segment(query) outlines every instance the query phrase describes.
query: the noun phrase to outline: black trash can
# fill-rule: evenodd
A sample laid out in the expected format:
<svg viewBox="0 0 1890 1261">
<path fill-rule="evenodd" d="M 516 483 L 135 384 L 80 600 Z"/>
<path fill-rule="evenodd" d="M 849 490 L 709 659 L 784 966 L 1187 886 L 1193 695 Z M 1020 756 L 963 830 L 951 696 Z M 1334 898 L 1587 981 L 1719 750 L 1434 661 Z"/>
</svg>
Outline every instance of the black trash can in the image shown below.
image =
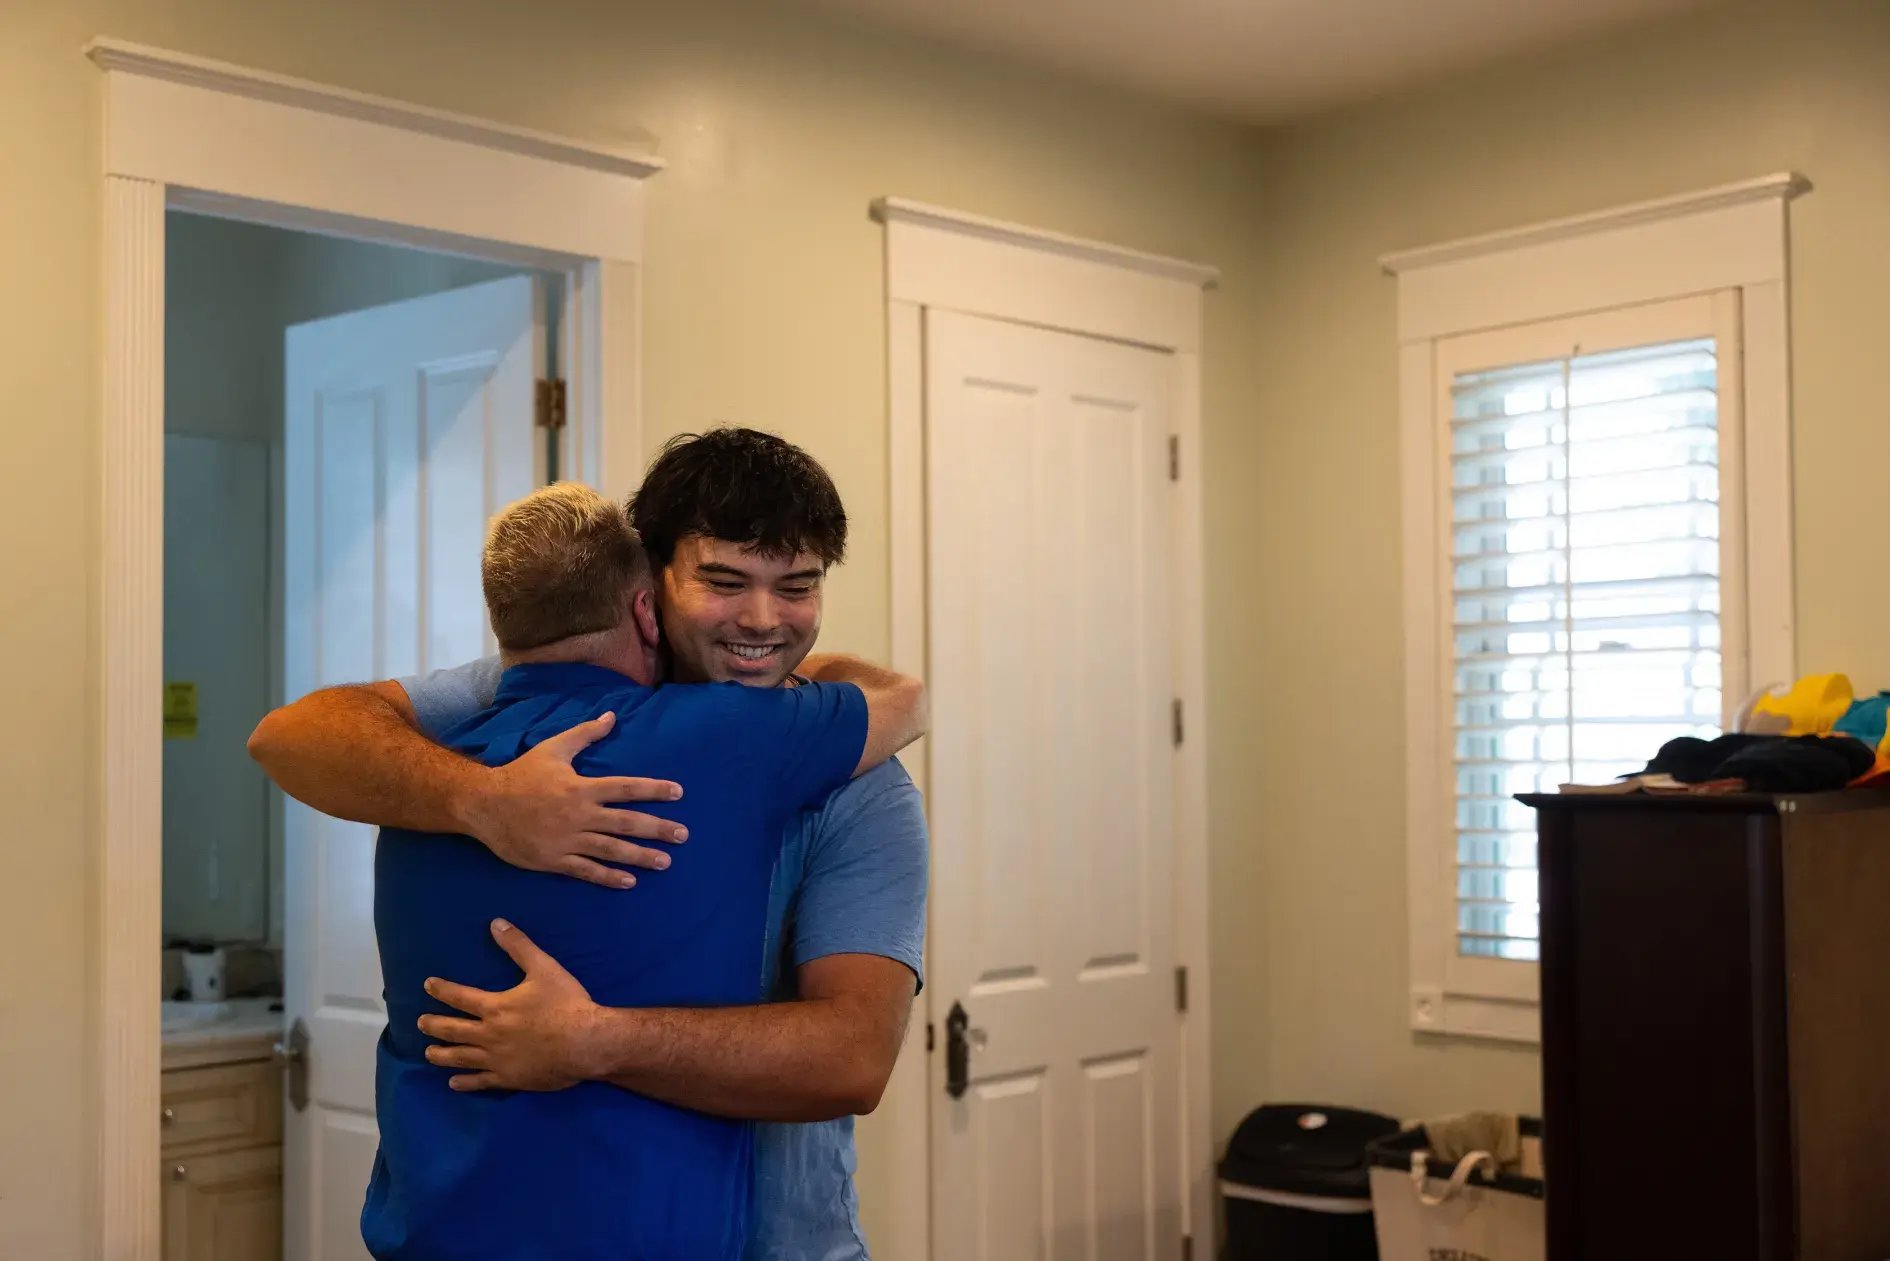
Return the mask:
<svg viewBox="0 0 1890 1261">
<path fill-rule="evenodd" d="M 1252 1112 L 1234 1132 L 1220 1166 L 1221 1189 L 1226 1208 L 1226 1258 L 1230 1261 L 1374 1261 L 1378 1258 L 1371 1204 L 1367 1145 L 1401 1129 L 1397 1119 L 1338 1106 L 1265 1105 Z"/>
</svg>

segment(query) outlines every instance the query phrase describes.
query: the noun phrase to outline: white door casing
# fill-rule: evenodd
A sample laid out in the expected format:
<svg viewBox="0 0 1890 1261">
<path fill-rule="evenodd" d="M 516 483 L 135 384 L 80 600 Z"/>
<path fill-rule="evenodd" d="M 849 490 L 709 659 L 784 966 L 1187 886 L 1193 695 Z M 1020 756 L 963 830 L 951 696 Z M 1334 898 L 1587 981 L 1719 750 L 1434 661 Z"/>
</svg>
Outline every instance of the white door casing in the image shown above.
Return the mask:
<svg viewBox="0 0 1890 1261">
<path fill-rule="evenodd" d="M 406 675 L 475 658 L 492 647 L 479 581 L 480 549 L 488 516 L 539 480 L 533 390 L 546 358 L 542 291 L 536 277 L 520 276 L 295 326 L 287 332 L 285 378 L 285 687 L 288 700 L 323 686 Z M 284 797 L 287 876 L 286 1021 L 302 1021 L 308 1033 L 306 1108 L 285 1098 L 284 1223 L 287 1261 L 340 1261 L 363 1257 L 358 1220 L 378 1141 L 374 1120 L 374 1050 L 386 1017 L 372 929 L 372 827 L 330 818 Z"/>
<path fill-rule="evenodd" d="M 1168 466 L 1173 356 L 1133 346 L 942 311 L 928 311 L 925 330 L 929 681 L 934 707 L 928 790 L 935 845 L 929 987 L 935 1016 L 961 1003 L 970 1025 L 968 1089 L 956 1100 L 947 1093 L 948 1039 L 932 1059 L 933 1256 L 937 1258 L 1174 1258 L 1181 1242 L 1179 1017 L 1175 1004 L 1174 800 L 1170 708 L 1174 693 L 1168 586 L 1173 505 Z"/>
<path fill-rule="evenodd" d="M 1208 949 L 1207 708 L 1204 656 L 1202 418 L 1203 290 L 1216 288 L 1220 275 L 1212 266 L 895 197 L 875 200 L 872 214 L 885 226 L 889 401 L 891 651 L 894 667 L 923 675 L 931 671 L 929 604 L 939 580 L 930 572 L 926 327 L 939 314 L 956 312 L 1160 350 L 1171 357 L 1169 591 L 1176 735 L 1185 734 L 1172 751 L 1174 951 L 1185 978 L 1179 1036 L 1181 1229 L 1197 1257 L 1216 1249 L 1215 1145 L 1209 1097 L 1210 961 Z M 878 1112 L 861 1122 L 861 1187 L 888 1194 L 899 1211 L 874 1230 L 875 1256 L 905 1260 L 945 1254 L 933 1246 L 949 1237 L 951 1206 L 933 1196 L 935 1102 L 942 1084 L 940 1057 L 916 1053 L 940 1031 L 953 1002 L 936 983 L 927 983 L 925 1029 L 916 1026 Z M 904 758 L 916 781 L 931 793 L 929 740 Z M 949 839 L 936 833 L 933 857 L 935 889 L 953 860 Z M 927 953 L 945 949 L 946 926 L 933 919 Z"/>
<path fill-rule="evenodd" d="M 615 495 L 634 487 L 644 461 L 639 412 L 643 182 L 663 168 L 660 159 L 612 144 L 571 139 L 186 54 L 99 38 L 82 51 L 99 69 L 100 114 L 103 440 L 98 444 L 101 512 L 96 541 L 99 704 L 96 939 L 99 965 L 91 1005 L 97 1100 L 86 1121 L 96 1158 L 95 1251 L 118 1261 L 155 1261 L 160 1247 L 160 1185 L 150 1176 L 160 1144 L 158 994 L 151 944 L 160 934 L 162 740 L 152 701 L 161 688 L 165 229 L 166 208 L 185 208 L 279 226 L 449 251 L 567 273 L 566 359 L 571 419 L 563 468 Z"/>
</svg>

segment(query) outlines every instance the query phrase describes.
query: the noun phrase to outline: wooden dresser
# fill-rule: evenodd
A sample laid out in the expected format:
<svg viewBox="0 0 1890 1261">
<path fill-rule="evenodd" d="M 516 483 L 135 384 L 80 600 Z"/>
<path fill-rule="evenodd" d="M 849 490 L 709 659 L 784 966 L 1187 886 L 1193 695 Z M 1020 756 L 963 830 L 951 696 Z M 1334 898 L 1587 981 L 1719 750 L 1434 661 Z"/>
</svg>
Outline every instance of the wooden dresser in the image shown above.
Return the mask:
<svg viewBox="0 0 1890 1261">
<path fill-rule="evenodd" d="M 1890 1257 L 1890 794 L 1854 792 L 1794 797 L 1528 797 L 1538 811 L 1542 916 L 1541 978 L 1548 1253 L 1550 1260 L 1874 1261 Z"/>
</svg>

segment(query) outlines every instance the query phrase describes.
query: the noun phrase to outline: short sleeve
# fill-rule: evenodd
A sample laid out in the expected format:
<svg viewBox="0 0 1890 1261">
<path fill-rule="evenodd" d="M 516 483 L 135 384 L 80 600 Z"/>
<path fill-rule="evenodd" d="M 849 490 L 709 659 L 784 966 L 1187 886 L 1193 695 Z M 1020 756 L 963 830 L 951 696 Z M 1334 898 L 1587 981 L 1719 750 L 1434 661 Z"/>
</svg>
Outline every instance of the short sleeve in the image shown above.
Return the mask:
<svg viewBox="0 0 1890 1261">
<path fill-rule="evenodd" d="M 797 968 L 819 958 L 837 954 L 872 954 L 906 964 L 921 983 L 928 872 L 928 836 L 921 795 L 896 758 L 857 778 L 835 795 L 820 814 L 803 824 L 814 828 L 795 909 L 792 963 Z"/>
<path fill-rule="evenodd" d="M 454 727 L 478 714 L 493 704 L 503 670 L 498 656 L 491 656 L 461 665 L 398 680 L 413 706 L 421 732 L 436 741 Z"/>
<path fill-rule="evenodd" d="M 851 779 L 866 746 L 868 709 L 863 690 L 851 683 L 818 683 L 770 691 L 769 721 L 750 728 L 749 734 L 763 742 L 759 752 L 779 759 L 780 781 L 785 800 L 794 810 L 817 805 Z"/>
</svg>

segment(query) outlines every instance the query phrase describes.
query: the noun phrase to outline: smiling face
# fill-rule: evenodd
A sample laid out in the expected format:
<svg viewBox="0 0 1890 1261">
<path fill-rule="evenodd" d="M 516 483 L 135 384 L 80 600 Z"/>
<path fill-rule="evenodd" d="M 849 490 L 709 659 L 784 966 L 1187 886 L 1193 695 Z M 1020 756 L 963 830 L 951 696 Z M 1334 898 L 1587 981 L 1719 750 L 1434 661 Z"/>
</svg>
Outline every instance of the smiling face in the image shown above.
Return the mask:
<svg viewBox="0 0 1890 1261">
<path fill-rule="evenodd" d="M 762 687 L 780 686 L 811 651 L 820 628 L 825 566 L 806 552 L 785 557 L 757 552 L 743 545 L 692 533 L 679 540 L 670 563 L 661 571 L 661 619 L 677 682 L 733 682 Z"/>
</svg>

